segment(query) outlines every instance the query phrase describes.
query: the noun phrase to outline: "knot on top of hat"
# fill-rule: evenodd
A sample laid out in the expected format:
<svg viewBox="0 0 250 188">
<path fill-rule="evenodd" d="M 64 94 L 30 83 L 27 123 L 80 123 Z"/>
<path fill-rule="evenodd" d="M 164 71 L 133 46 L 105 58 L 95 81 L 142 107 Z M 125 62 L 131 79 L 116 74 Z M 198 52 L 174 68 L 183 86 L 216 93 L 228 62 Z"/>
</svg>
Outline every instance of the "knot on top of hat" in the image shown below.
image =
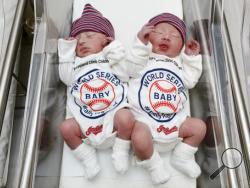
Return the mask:
<svg viewBox="0 0 250 188">
<path fill-rule="evenodd" d="M 86 4 L 83 10 L 81 17 L 74 21 L 71 28 L 70 36 L 73 37 L 77 36 L 79 33 L 83 32 L 92 31 L 102 33 L 106 35 L 107 37 L 111 37 L 114 38 L 115 36 L 114 29 L 110 21 L 102 15 L 103 14 L 96 9 L 90 4 Z"/>
</svg>

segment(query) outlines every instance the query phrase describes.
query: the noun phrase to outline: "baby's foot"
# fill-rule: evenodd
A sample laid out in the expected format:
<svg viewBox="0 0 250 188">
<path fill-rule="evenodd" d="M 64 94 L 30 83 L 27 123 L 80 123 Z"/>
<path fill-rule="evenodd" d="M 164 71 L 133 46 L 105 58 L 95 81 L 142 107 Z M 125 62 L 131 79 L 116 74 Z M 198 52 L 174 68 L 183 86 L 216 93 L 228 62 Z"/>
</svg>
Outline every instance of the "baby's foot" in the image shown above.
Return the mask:
<svg viewBox="0 0 250 188">
<path fill-rule="evenodd" d="M 157 185 L 166 183 L 169 179 L 170 178 L 170 174 L 166 171 L 163 165 L 155 165 L 154 167 L 153 165 L 151 169 L 149 169 L 151 176 L 152 181 L 154 185 Z"/>
<path fill-rule="evenodd" d="M 97 158 L 96 154 L 96 150 L 92 147 L 86 144 L 83 143 L 74 150 L 73 151 L 74 156 L 81 162 L 84 168 L 86 174 L 86 178 L 88 179 L 92 179 L 93 178 L 99 173 L 100 169 L 100 167 Z"/>
<path fill-rule="evenodd" d="M 149 171 L 151 176 L 152 182 L 155 185 L 163 184 L 167 182 L 169 180 L 170 176 L 169 172 L 165 170 L 164 164 L 158 153 L 159 152 L 154 151 L 154 152 L 150 159 L 141 161 L 136 161 L 136 162 L 138 165 L 143 167 Z"/>
<path fill-rule="evenodd" d="M 194 158 L 192 159 L 187 160 L 185 159 L 180 158 L 173 156 L 172 156 L 173 158 L 171 160 L 171 164 L 178 170 L 188 176 L 192 178 L 196 178 L 201 174 L 201 170 L 198 164 L 196 163 Z"/>
<path fill-rule="evenodd" d="M 196 178 L 201 174 L 201 170 L 199 166 L 195 161 L 194 153 L 199 149 L 196 147 L 194 147 L 185 143 L 181 142 L 182 143 L 177 144 L 176 148 L 175 148 L 171 157 L 171 164 L 178 170 L 188 176 L 192 178 Z"/>
<path fill-rule="evenodd" d="M 115 168 L 118 173 L 123 174 L 128 170 L 129 164 L 129 154 L 124 152 L 113 152 L 112 157 L 112 161 Z"/>
<path fill-rule="evenodd" d="M 99 164 L 94 161 L 88 161 L 88 164 L 85 165 L 85 169 L 86 177 L 87 179 L 91 179 L 95 177 L 100 171 L 100 167 Z"/>
<path fill-rule="evenodd" d="M 129 153 L 130 145 L 131 141 L 127 140 L 119 139 L 121 138 L 116 138 L 115 143 L 113 147 L 112 160 L 114 166 L 117 172 L 123 174 L 128 170 L 129 164 Z"/>
</svg>

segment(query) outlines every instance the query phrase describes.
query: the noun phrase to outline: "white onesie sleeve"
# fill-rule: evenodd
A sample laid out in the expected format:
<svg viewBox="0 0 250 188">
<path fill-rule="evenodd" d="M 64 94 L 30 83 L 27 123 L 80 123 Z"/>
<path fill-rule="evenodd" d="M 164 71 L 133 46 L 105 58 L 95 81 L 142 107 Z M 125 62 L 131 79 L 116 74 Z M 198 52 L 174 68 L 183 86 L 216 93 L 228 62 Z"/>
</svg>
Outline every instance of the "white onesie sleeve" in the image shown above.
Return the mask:
<svg viewBox="0 0 250 188">
<path fill-rule="evenodd" d="M 136 37 L 134 42 L 128 54 L 126 59 L 127 61 L 128 72 L 129 76 L 134 77 L 132 78 L 140 77 L 139 71 L 141 71 L 146 65 L 147 64 L 149 55 L 151 50 L 149 46 L 147 46 L 140 41 L 138 37 Z"/>
<path fill-rule="evenodd" d="M 71 40 L 59 39 L 58 42 L 58 46 L 59 64 L 59 75 L 61 80 L 68 86 L 71 84 L 73 77 L 73 66 L 76 54 L 75 49 L 76 49 L 77 41 L 78 40 Z"/>
<path fill-rule="evenodd" d="M 191 56 L 189 56 L 183 52 L 182 51 L 181 58 L 182 56 L 183 74 L 183 79 L 184 84 L 188 90 L 194 87 L 197 83 L 201 75 L 202 71 L 202 59 L 201 55 Z"/>
<path fill-rule="evenodd" d="M 104 56 L 109 60 L 109 64 L 114 74 L 118 76 L 118 78 L 122 80 L 123 82 L 127 82 L 129 77 L 126 71 L 126 63 L 124 60 L 126 54 L 125 49 L 121 42 L 117 40 L 114 40 L 107 46 L 103 49 Z"/>
</svg>

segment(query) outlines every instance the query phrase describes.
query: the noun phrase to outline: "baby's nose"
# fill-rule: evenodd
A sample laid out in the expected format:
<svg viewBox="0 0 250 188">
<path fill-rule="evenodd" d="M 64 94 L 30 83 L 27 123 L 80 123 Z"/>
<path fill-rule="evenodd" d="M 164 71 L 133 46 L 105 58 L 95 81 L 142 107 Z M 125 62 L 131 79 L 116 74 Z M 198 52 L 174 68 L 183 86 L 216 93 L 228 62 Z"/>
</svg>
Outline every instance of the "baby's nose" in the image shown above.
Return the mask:
<svg viewBox="0 0 250 188">
<path fill-rule="evenodd" d="M 163 33 L 162 39 L 166 40 L 170 40 L 171 39 L 171 35 L 169 33 L 165 33 L 164 35 Z"/>
<path fill-rule="evenodd" d="M 86 43 L 86 38 L 85 37 L 81 37 L 78 39 L 78 43 L 79 43 L 81 44 Z"/>
<path fill-rule="evenodd" d="M 80 44 L 84 44 L 86 41 L 83 39 L 79 39 L 78 42 Z"/>
</svg>

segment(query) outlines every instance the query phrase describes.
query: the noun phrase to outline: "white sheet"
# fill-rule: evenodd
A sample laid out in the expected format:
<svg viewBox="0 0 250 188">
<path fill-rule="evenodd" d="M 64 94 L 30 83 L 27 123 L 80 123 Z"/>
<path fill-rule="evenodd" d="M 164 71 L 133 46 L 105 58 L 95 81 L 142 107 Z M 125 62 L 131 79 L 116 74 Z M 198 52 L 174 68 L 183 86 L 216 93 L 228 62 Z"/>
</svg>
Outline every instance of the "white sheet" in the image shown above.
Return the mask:
<svg viewBox="0 0 250 188">
<path fill-rule="evenodd" d="M 116 34 L 116 38 L 123 42 L 127 46 L 131 44 L 135 36 L 141 27 L 152 17 L 163 12 L 169 12 L 183 18 L 182 0 L 156 0 L 138 1 L 128 0 L 124 1 L 110 0 L 75 0 L 73 8 L 73 21 L 81 15 L 85 3 L 90 3 L 107 17 L 112 23 L 115 29 Z M 122 188 L 149 188 L 154 187 L 151 182 L 149 174 L 144 169 L 137 167 L 131 165 L 129 171 L 124 175 L 117 174 L 114 169 L 111 162 L 111 149 L 107 150 L 98 150 L 98 156 L 102 170 L 100 174 L 93 181 L 89 181 L 84 178 L 84 172 L 80 163 L 75 159 L 67 145 L 65 143 L 64 148 L 61 173 L 60 188 L 71 188 L 69 187 L 80 188 L 85 187 L 92 188 L 101 188 L 106 187 L 113 188 L 117 187 Z M 166 184 L 157 187 L 172 188 L 180 188 L 187 187 L 192 188 L 196 187 L 196 180 L 188 178 L 171 167 L 169 163 L 169 154 L 164 154 L 163 156 L 166 166 L 170 171 L 172 175 L 171 179 Z"/>
</svg>

